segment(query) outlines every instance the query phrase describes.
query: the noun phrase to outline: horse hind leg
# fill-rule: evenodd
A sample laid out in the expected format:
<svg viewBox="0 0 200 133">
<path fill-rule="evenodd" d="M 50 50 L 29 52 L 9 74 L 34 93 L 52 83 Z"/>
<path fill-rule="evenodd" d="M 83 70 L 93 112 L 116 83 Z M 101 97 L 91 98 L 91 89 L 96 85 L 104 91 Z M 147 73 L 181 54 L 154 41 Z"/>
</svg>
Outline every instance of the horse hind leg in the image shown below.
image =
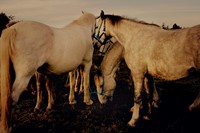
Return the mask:
<svg viewBox="0 0 200 133">
<path fill-rule="evenodd" d="M 36 106 L 35 104 L 34 112 L 38 112 L 36 111 L 40 109 L 40 107 L 42 100 L 42 96 L 41 83 L 41 77 L 42 75 L 41 74 L 37 72 L 36 74 L 35 72 L 36 81 L 37 95 Z"/>
<path fill-rule="evenodd" d="M 78 67 L 77 69 L 73 71 L 74 75 L 75 84 L 74 88 L 75 86 L 75 92 L 78 92 L 79 79 L 80 75 L 78 68 L 79 69 Z"/>
<path fill-rule="evenodd" d="M 74 104 L 78 103 L 76 102 L 74 93 L 75 89 L 74 86 L 75 88 L 74 83 L 75 82 L 73 76 L 73 72 L 69 72 L 69 79 L 70 85 L 69 98 L 69 104 Z"/>
<path fill-rule="evenodd" d="M 195 100 L 194 101 L 188 108 L 190 111 L 194 110 L 196 108 L 200 108 L 200 92 L 199 92 Z"/>
<path fill-rule="evenodd" d="M 30 80 L 32 76 L 33 75 L 25 76 L 17 76 L 16 74 L 16 79 L 14 81 L 12 89 L 12 93 L 11 96 L 12 94 L 13 105 L 14 105 L 18 102 L 19 98 L 22 93 L 26 88 L 27 87 Z"/>
<path fill-rule="evenodd" d="M 79 71 L 80 75 L 80 87 L 79 94 L 83 92 L 84 90 L 84 84 L 83 86 L 84 82 L 83 71 L 83 69 L 80 65 Z"/>
<path fill-rule="evenodd" d="M 54 103 L 53 92 L 53 87 L 49 79 L 47 79 L 49 78 L 45 76 L 45 81 L 46 83 L 45 84 L 48 95 L 48 104 L 46 110 L 47 112 L 51 110 Z"/>
</svg>

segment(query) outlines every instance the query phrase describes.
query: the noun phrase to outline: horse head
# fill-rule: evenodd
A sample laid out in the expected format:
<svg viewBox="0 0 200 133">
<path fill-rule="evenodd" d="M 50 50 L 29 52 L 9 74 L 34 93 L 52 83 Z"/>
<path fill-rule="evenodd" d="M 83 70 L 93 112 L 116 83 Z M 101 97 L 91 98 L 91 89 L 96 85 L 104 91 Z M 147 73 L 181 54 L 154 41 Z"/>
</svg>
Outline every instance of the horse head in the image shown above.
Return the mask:
<svg viewBox="0 0 200 133">
<path fill-rule="evenodd" d="M 100 70 L 97 70 L 97 72 L 95 76 L 94 77 L 95 87 L 96 85 L 97 91 L 97 95 L 99 100 L 101 104 L 103 104 L 107 103 L 108 100 L 112 101 L 115 88 L 116 88 L 116 83 L 114 79 L 115 78 L 113 78 L 109 76 L 107 77 L 108 76 L 104 76 L 102 75 Z"/>
<path fill-rule="evenodd" d="M 106 18 L 103 11 L 102 10 L 100 16 L 96 18 L 95 27 L 93 33 L 93 37 L 92 35 L 93 39 L 97 40 L 94 42 L 97 43 L 97 42 L 101 44 L 102 45 L 103 45 L 109 40 L 112 38 L 106 29 Z"/>
</svg>

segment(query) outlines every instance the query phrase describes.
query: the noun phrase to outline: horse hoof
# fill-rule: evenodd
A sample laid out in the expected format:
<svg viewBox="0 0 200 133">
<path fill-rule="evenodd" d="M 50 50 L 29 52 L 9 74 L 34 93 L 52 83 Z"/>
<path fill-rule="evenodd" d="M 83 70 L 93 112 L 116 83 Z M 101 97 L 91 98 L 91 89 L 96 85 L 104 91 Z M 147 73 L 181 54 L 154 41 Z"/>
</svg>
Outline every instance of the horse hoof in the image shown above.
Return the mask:
<svg viewBox="0 0 200 133">
<path fill-rule="evenodd" d="M 158 102 L 157 101 L 153 101 L 152 103 L 152 107 L 157 108 L 158 108 Z"/>
<path fill-rule="evenodd" d="M 146 120 L 150 120 L 150 117 L 146 115 L 142 117 L 144 118 L 142 119 Z"/>
<path fill-rule="evenodd" d="M 135 124 L 133 124 L 130 122 L 128 122 L 127 126 L 130 127 L 135 127 Z"/>
<path fill-rule="evenodd" d="M 134 107 L 131 107 L 130 112 L 134 112 Z"/>
<path fill-rule="evenodd" d="M 76 100 L 73 100 L 68 102 L 70 103 L 68 104 L 73 105 L 77 103 Z"/>
<path fill-rule="evenodd" d="M 36 113 L 40 112 L 40 109 L 38 108 L 34 108 L 34 113 Z"/>
<path fill-rule="evenodd" d="M 50 112 L 52 109 L 53 108 L 46 108 L 46 112 Z"/>
<path fill-rule="evenodd" d="M 193 109 L 192 105 L 191 107 L 190 105 L 188 108 L 189 111 L 192 111 Z"/>
<path fill-rule="evenodd" d="M 85 102 L 87 106 L 88 105 L 92 105 L 93 103 L 92 99 L 91 101 L 90 99 L 89 102 Z"/>
</svg>

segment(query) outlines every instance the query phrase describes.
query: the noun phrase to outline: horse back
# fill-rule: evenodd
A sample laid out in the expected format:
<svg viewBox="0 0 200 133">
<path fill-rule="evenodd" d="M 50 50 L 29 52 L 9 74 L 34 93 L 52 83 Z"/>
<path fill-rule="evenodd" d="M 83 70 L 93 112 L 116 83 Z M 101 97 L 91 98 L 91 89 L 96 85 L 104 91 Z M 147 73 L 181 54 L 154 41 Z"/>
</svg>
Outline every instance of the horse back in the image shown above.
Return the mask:
<svg viewBox="0 0 200 133">
<path fill-rule="evenodd" d="M 191 68 L 195 68 L 197 71 L 200 67 L 200 26 L 196 26 L 194 27 L 177 30 L 171 31 L 164 31 L 160 32 L 158 36 L 155 37 L 155 40 L 152 44 L 153 47 L 149 51 L 149 56 L 146 56 L 146 57 L 148 72 L 155 77 L 168 80 L 174 80 L 179 79 L 188 75 Z"/>
</svg>

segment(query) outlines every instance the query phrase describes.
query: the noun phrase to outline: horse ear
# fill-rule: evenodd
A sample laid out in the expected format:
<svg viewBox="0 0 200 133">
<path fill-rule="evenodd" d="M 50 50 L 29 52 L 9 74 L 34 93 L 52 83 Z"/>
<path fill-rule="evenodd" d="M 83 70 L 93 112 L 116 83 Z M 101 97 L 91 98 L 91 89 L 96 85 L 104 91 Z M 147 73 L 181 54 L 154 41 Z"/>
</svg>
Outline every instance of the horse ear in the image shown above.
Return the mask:
<svg viewBox="0 0 200 133">
<path fill-rule="evenodd" d="M 84 11 L 82 11 L 82 14 L 84 14 Z"/>
<path fill-rule="evenodd" d="M 104 18 L 104 11 L 102 9 L 101 12 L 100 17 L 103 18 Z"/>
</svg>

